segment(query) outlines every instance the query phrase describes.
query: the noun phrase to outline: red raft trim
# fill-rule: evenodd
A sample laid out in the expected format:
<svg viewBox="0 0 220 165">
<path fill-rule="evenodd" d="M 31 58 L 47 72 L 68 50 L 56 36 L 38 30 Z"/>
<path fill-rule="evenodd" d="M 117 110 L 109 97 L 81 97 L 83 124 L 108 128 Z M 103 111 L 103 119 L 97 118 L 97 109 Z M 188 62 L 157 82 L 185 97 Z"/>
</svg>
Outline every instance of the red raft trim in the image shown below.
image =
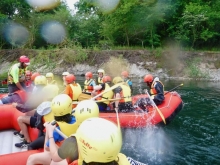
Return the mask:
<svg viewBox="0 0 220 165">
<path fill-rule="evenodd" d="M 119 116 L 121 127 L 132 128 L 138 128 L 145 127 L 149 125 L 156 125 L 160 124 L 160 126 L 163 122 L 161 117 L 159 113 L 152 107 L 151 107 L 148 112 L 137 109 L 136 111 L 127 113 L 119 113 Z M 158 105 L 158 107 L 164 116 L 167 123 L 168 124 L 171 122 L 178 112 L 182 109 L 183 105 L 182 100 L 179 96 L 178 94 L 170 93 L 165 94 L 165 98 L 164 102 L 160 105 Z M 115 113 L 100 113 L 100 117 L 101 117 L 114 122 L 117 123 L 117 118 Z M 137 95 L 133 97 L 132 98 L 133 105 L 137 100 L 141 98 L 147 98 L 147 95 L 141 94 L 143 95 Z"/>
</svg>

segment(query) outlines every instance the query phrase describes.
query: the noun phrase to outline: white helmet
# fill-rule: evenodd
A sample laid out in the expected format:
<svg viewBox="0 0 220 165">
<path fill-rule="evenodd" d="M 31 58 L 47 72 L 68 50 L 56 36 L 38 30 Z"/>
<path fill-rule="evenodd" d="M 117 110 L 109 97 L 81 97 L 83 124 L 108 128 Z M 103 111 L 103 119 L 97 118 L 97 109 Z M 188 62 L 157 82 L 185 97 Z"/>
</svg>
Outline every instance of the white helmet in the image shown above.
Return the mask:
<svg viewBox="0 0 220 165">
<path fill-rule="evenodd" d="M 104 76 L 105 72 L 103 69 L 100 69 L 99 68 L 98 73 L 102 73 Z"/>
<path fill-rule="evenodd" d="M 121 149 L 122 143 L 122 137 L 121 132 L 119 127 L 118 127 L 112 122 L 108 120 L 101 118 L 96 118 L 90 118 L 86 120 L 81 124 L 77 130 L 76 135 L 79 152 L 83 159 L 86 163 L 95 162 L 105 163 L 113 161 L 117 158 L 117 156 Z"/>
<path fill-rule="evenodd" d="M 80 124 L 85 120 L 92 117 L 98 117 L 99 115 L 99 108 L 96 102 L 92 100 L 84 100 L 80 102 L 75 109 L 75 111 L 74 115 L 76 119 L 76 121 L 79 125 Z"/>
<path fill-rule="evenodd" d="M 64 72 L 63 71 L 62 76 L 66 76 L 70 74 L 69 72 Z"/>
</svg>

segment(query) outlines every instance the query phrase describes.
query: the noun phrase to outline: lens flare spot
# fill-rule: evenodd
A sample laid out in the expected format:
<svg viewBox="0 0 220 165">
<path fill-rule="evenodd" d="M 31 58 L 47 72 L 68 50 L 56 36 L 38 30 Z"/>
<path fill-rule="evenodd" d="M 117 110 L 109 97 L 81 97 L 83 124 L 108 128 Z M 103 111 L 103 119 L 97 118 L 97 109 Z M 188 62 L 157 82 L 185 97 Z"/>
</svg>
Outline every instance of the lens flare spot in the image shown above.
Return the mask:
<svg viewBox="0 0 220 165">
<path fill-rule="evenodd" d="M 120 1 L 121 0 L 95 0 L 95 6 L 97 6 L 102 13 L 107 14 L 113 12 L 117 7 Z"/>
<path fill-rule="evenodd" d="M 60 0 L 26 0 L 29 5 L 37 11 L 41 11 L 50 10 L 56 7 L 61 4 Z"/>
<path fill-rule="evenodd" d="M 27 41 L 29 37 L 29 33 L 27 29 L 23 26 L 19 24 L 12 22 L 13 23 L 8 23 L 8 24 L 4 26 L 3 31 L 4 37 L 6 41 L 10 43 L 10 44 L 14 46 L 18 46 L 18 47 L 26 44 Z"/>
<path fill-rule="evenodd" d="M 45 23 L 44 23 L 41 28 L 41 34 L 44 39 L 47 43 L 54 44 L 58 44 L 62 42 L 65 38 L 66 36 L 66 32 L 64 26 L 60 23 L 56 21 L 50 21 Z"/>
</svg>

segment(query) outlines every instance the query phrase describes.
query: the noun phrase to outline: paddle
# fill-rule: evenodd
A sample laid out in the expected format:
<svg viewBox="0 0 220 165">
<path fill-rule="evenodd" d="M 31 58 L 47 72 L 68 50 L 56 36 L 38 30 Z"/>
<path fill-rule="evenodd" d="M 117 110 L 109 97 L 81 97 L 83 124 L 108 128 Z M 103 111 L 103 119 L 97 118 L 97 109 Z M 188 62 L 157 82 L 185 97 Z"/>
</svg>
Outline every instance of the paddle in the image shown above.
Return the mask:
<svg viewBox="0 0 220 165">
<path fill-rule="evenodd" d="M 110 91 L 122 85 L 124 82 L 122 82 L 117 84 L 116 84 L 111 87 L 108 89 L 97 95 L 92 98 L 91 99 L 91 100 L 95 100 L 97 98 Z"/>
<path fill-rule="evenodd" d="M 98 100 L 94 101 L 96 102 L 100 102 L 111 101 L 109 102 L 114 101 L 121 100 L 121 98 L 116 98 L 118 99 L 112 99 Z M 72 102 L 72 104 L 78 104 L 80 102 Z"/>
<path fill-rule="evenodd" d="M 62 132 L 57 128 L 55 128 L 55 131 L 65 139 L 69 138 Z M 54 119 L 51 123 L 51 125 L 55 125 L 57 123 Z"/>
<path fill-rule="evenodd" d="M 176 89 L 181 86 L 183 86 L 183 83 L 179 85 L 170 90 L 166 92 L 165 92 L 164 96 L 165 95 L 170 92 Z"/>
<path fill-rule="evenodd" d="M 150 96 L 147 90 L 145 92 L 148 96 L 148 97 L 153 105 L 154 107 L 157 111 L 161 117 L 164 123 L 166 124 L 166 121 L 164 116 L 157 106 L 153 100 Z"/>
</svg>

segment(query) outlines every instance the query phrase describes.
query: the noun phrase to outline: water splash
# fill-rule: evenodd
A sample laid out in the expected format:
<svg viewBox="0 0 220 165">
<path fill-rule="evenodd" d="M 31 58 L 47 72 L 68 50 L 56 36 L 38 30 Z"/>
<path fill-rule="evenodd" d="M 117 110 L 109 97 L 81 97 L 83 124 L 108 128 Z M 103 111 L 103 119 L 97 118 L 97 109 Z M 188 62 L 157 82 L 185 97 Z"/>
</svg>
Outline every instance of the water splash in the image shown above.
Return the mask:
<svg viewBox="0 0 220 165">
<path fill-rule="evenodd" d="M 26 0 L 29 5 L 37 11 L 50 10 L 56 7 L 60 4 L 60 0 Z"/>
<path fill-rule="evenodd" d="M 168 155 L 173 152 L 173 146 L 171 141 L 169 137 L 164 130 L 158 127 L 152 125 L 145 128 L 137 129 L 123 129 L 123 140 L 122 152 L 131 157 L 139 161 L 144 163 L 155 164 L 159 164 L 163 163 Z"/>
<path fill-rule="evenodd" d="M 48 21 L 50 22 L 46 22 L 42 25 L 41 30 L 41 34 L 44 39 L 47 43 L 54 44 L 58 44 L 62 42 L 65 38 L 66 36 L 66 32 L 64 26 L 60 23 L 56 21 Z"/>
<path fill-rule="evenodd" d="M 94 5 L 95 3 L 95 7 L 96 5 L 102 13 L 107 14 L 113 12 L 117 7 L 120 1 L 121 0 L 95 0 Z"/>
<path fill-rule="evenodd" d="M 14 46 L 19 46 L 17 47 L 25 45 L 29 37 L 29 33 L 27 29 L 23 26 L 20 24 L 12 22 L 11 22 L 7 24 L 6 24 L 3 29 L 3 32 L 5 40 L 10 43 L 10 44 Z"/>
</svg>

